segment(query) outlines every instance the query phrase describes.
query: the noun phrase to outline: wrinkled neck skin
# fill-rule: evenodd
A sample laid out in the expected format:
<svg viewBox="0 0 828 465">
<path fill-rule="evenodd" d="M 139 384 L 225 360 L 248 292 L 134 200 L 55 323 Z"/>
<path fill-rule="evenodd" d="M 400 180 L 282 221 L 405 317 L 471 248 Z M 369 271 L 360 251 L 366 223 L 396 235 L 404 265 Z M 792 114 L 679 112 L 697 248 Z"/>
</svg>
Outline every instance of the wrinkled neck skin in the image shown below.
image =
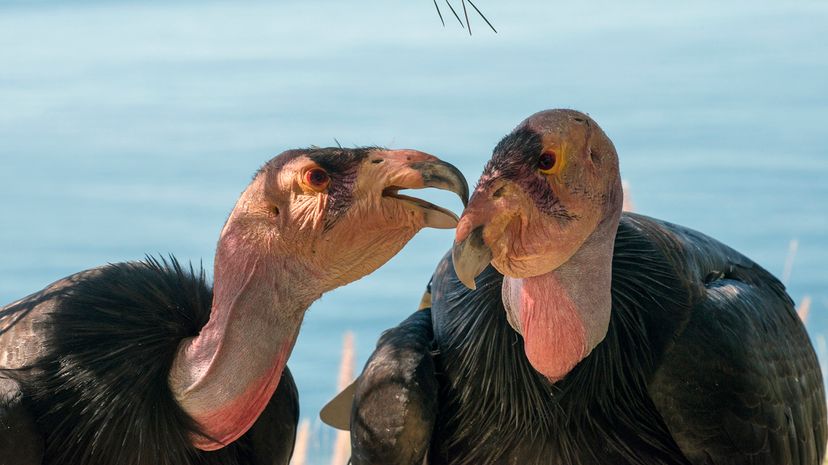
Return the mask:
<svg viewBox="0 0 828 465">
<path fill-rule="evenodd" d="M 236 440 L 250 428 L 267 405 L 278 384 L 296 339 L 305 310 L 322 294 L 312 291 L 313 276 L 291 257 L 276 259 L 252 247 L 229 227 L 219 242 L 215 261 L 214 294 L 210 318 L 198 336 L 182 341 L 169 376 L 170 386 L 180 406 L 197 422 L 205 436 L 193 436 L 193 445 L 202 450 L 217 450 Z"/>
<path fill-rule="evenodd" d="M 509 322 L 524 337 L 524 348 L 528 359 L 534 368 L 553 383 L 562 379 L 606 337 L 611 311 L 611 282 L 613 249 L 619 218 L 603 221 L 574 255 L 560 267 L 546 274 L 522 279 L 505 277 L 503 283 L 503 299 Z"/>
</svg>

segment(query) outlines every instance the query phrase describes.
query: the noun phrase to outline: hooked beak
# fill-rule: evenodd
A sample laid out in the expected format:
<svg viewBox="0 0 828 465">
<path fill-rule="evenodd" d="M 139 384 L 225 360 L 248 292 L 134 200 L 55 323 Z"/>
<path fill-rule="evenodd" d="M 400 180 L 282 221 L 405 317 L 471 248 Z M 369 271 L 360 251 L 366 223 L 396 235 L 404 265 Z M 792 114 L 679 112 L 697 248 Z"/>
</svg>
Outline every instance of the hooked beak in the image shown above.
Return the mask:
<svg viewBox="0 0 828 465">
<path fill-rule="evenodd" d="M 398 193 L 402 189 L 419 189 L 431 187 L 452 192 L 459 196 L 464 206 L 468 204 L 469 191 L 467 182 L 461 172 L 454 166 L 431 155 L 414 150 L 389 150 L 375 152 L 369 159 L 369 163 L 379 165 L 380 169 L 389 173 L 387 186 L 382 191 L 383 196 L 405 202 L 419 209 L 424 215 L 425 226 L 441 229 L 450 229 L 457 226 L 459 219 L 455 214 L 448 210 L 421 199 Z"/>
<path fill-rule="evenodd" d="M 505 216 L 498 213 L 501 205 L 494 205 L 491 199 L 490 191 L 497 191 L 500 186 L 480 186 L 465 209 L 457 227 L 455 240 L 452 252 L 452 260 L 456 275 L 463 284 L 470 289 L 476 289 L 475 279 L 492 261 L 493 253 L 485 234 L 490 242 L 502 236 L 502 221 L 492 221 Z"/>
<path fill-rule="evenodd" d="M 492 259 L 492 251 L 485 243 L 483 239 L 483 226 L 477 226 L 461 239 L 459 233 L 452 250 L 452 260 L 457 277 L 465 286 L 472 290 L 476 289 L 475 278 L 488 266 Z"/>
</svg>

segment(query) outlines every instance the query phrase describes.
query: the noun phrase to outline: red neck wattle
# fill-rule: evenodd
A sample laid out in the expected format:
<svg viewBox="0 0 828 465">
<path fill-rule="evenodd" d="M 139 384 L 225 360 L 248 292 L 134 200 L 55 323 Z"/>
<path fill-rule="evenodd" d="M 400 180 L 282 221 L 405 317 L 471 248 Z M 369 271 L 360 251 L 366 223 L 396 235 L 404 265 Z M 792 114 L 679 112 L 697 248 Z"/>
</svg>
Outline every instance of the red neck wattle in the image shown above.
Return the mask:
<svg viewBox="0 0 828 465">
<path fill-rule="evenodd" d="M 552 382 L 558 381 L 571 371 L 589 352 L 586 326 L 576 306 L 555 274 L 551 272 L 544 275 L 522 279 L 504 278 L 503 289 L 504 303 L 510 316 L 510 321 L 523 336 L 525 353 L 532 366 Z"/>
</svg>

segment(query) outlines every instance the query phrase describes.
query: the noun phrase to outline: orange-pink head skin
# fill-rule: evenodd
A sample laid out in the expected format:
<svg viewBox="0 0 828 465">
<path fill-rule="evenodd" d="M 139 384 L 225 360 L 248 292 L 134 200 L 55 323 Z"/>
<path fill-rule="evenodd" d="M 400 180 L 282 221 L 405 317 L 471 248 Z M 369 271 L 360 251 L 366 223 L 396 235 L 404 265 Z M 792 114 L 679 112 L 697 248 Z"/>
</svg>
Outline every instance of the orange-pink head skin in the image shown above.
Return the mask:
<svg viewBox="0 0 828 465">
<path fill-rule="evenodd" d="M 469 192 L 465 180 L 457 169 L 431 155 L 413 150 L 387 150 L 376 148 L 350 149 L 329 148 L 286 151 L 266 164 L 243 192 L 221 232 L 215 260 L 214 297 L 210 319 L 199 335 L 181 343 L 169 377 L 171 390 L 184 410 L 197 422 L 203 434 L 193 437 L 194 446 L 203 450 L 216 450 L 237 439 L 252 426 L 276 389 L 295 341 L 305 311 L 321 294 L 366 276 L 387 262 L 423 227 L 453 228 L 458 220 L 452 212 L 424 201 L 400 194 L 398 190 L 432 187 L 454 191 L 465 202 Z"/>
<path fill-rule="evenodd" d="M 622 193 L 617 155 L 610 139 L 588 115 L 570 110 L 548 110 L 533 115 L 524 121 L 498 144 L 457 227 L 453 261 L 458 278 L 469 287 L 474 288 L 474 278 L 490 263 L 504 275 L 504 300 L 511 324 L 524 335 L 527 355 L 535 368 L 552 380 L 560 379 L 603 339 L 609 319 L 610 304 L 609 283 L 614 238 L 621 211 Z"/>
</svg>

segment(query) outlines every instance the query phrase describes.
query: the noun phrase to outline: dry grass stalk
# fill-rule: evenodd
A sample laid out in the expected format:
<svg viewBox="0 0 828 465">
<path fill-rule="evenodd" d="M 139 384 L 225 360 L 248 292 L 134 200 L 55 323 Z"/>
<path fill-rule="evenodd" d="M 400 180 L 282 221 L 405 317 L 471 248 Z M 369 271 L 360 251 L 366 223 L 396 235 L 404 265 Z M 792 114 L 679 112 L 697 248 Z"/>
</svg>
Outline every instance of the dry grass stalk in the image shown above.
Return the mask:
<svg viewBox="0 0 828 465">
<path fill-rule="evenodd" d="M 811 304 L 812 300 L 810 296 L 806 295 L 801 301 L 797 308 L 797 312 L 799 316 L 803 323 L 807 323 L 808 318 Z"/>
<path fill-rule="evenodd" d="M 343 337 L 343 344 L 342 355 L 337 385 L 337 390 L 340 391 L 344 390 L 354 379 L 354 334 L 350 331 L 346 331 Z"/>
<path fill-rule="evenodd" d="M 622 206 L 623 211 L 633 212 L 635 209 L 631 193 L 629 182 L 625 180 L 622 180 L 623 196 L 623 208 Z"/>
<path fill-rule="evenodd" d="M 310 436 L 310 424 L 309 420 L 305 419 L 300 422 L 296 437 L 293 455 L 290 464 L 293 465 L 305 465 L 307 456 L 308 445 Z"/>
<path fill-rule="evenodd" d="M 789 248 L 787 256 L 785 262 L 784 266 L 781 280 L 783 284 L 787 285 L 791 276 L 794 262 L 798 248 L 798 239 L 792 239 L 789 244 Z"/>
<path fill-rule="evenodd" d="M 342 355 L 337 386 L 337 392 L 344 390 L 354 379 L 354 361 L 355 357 L 354 342 L 354 334 L 349 331 L 344 334 Z M 337 431 L 335 440 L 333 453 L 331 461 L 331 465 L 346 465 L 350 457 L 350 434 L 346 431 Z"/>
</svg>

